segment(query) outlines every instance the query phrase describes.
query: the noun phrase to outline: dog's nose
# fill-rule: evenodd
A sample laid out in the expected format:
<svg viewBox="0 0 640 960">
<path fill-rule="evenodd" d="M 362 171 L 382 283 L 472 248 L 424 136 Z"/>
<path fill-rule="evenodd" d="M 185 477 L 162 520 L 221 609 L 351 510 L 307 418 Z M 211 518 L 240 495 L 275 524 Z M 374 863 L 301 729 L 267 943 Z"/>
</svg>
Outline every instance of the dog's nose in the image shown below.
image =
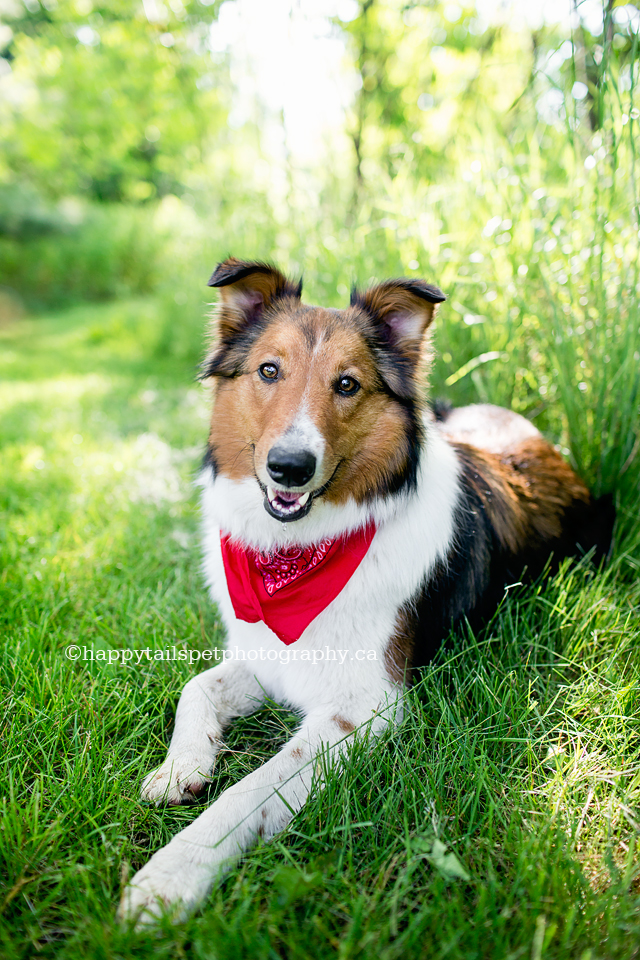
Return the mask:
<svg viewBox="0 0 640 960">
<path fill-rule="evenodd" d="M 295 452 L 275 447 L 269 451 L 266 464 L 268 473 L 275 482 L 286 487 L 303 486 L 313 477 L 316 467 L 316 457 L 308 451 Z"/>
</svg>

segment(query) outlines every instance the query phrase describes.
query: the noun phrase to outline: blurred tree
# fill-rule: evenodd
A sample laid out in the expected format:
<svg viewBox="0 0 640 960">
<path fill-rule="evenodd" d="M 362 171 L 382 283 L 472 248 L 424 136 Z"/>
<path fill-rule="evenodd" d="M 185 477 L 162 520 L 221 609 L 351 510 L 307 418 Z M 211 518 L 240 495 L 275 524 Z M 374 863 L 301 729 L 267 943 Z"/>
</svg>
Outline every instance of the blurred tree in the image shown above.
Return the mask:
<svg viewBox="0 0 640 960">
<path fill-rule="evenodd" d="M 51 200 L 78 193 L 100 201 L 143 201 L 172 192 L 183 193 L 206 160 L 208 150 L 224 127 L 226 116 L 219 88 L 227 72 L 214 62 L 207 49 L 207 37 L 218 6 L 218 0 L 208 7 L 190 0 L 146 0 L 138 5 L 127 0 L 61 0 L 57 3 L 25 0 L 25 6 L 16 3 L 0 32 L 5 48 L 0 64 L 5 95 L 0 110 L 0 137 L 5 145 L 0 180 L 11 182 L 20 179 Z"/>
<path fill-rule="evenodd" d="M 534 29 L 498 16 L 493 24 L 483 20 L 474 2 L 442 3 L 435 0 L 358 0 L 358 16 L 342 26 L 348 36 L 360 82 L 351 113 L 349 127 L 354 149 L 354 188 L 352 211 L 361 204 L 367 181 L 377 186 L 402 176 L 414 183 L 441 182 L 447 169 L 457 168 L 462 154 L 489 154 L 493 144 L 521 144 L 524 152 L 544 150 L 550 170 L 562 175 L 560 155 L 567 134 L 587 138 L 602 125 L 604 84 L 622 82 L 622 89 L 629 89 L 631 65 L 637 57 L 637 44 L 629 12 L 640 0 L 628 5 L 624 0 L 605 0 L 601 33 L 592 34 L 576 9 L 571 41 L 566 38 L 565 28 L 551 23 Z"/>
<path fill-rule="evenodd" d="M 409 153 L 415 172 L 429 180 L 439 177 L 452 147 L 480 125 L 487 107 L 493 112 L 492 120 L 502 117 L 527 85 L 532 56 L 530 38 L 481 22 L 472 4 L 465 9 L 449 4 L 445 13 L 439 3 L 408 3 L 403 0 L 359 0 L 360 15 L 345 27 L 351 38 L 354 58 L 361 84 L 352 110 L 351 131 L 354 146 L 356 191 L 361 188 L 368 168 L 373 174 L 379 164 L 392 179 Z M 503 57 L 507 41 L 513 50 L 514 38 L 518 44 L 517 56 Z M 495 69 L 485 69 L 492 60 Z"/>
</svg>

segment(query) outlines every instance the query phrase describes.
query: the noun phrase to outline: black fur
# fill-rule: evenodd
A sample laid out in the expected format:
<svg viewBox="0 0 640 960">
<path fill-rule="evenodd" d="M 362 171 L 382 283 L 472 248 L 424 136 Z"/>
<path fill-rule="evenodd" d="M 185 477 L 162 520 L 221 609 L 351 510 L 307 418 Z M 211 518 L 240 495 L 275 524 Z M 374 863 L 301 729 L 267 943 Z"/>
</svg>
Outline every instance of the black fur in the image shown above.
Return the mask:
<svg viewBox="0 0 640 960">
<path fill-rule="evenodd" d="M 556 572 L 562 560 L 569 556 L 581 556 L 593 549 L 593 562 L 597 565 L 607 557 L 610 551 L 615 520 L 615 510 L 612 497 L 607 495 L 589 504 L 577 500 L 565 511 L 562 536 L 556 540 L 540 544 L 532 544 L 524 551 L 515 555 L 501 548 L 478 487 L 483 481 L 477 472 L 477 466 L 462 458 L 461 498 L 455 512 L 454 523 L 456 538 L 446 562 L 439 564 L 416 598 L 413 621 L 415 641 L 411 665 L 416 668 L 430 662 L 455 625 L 465 617 L 475 632 L 491 618 L 504 595 L 505 586 L 512 583 L 532 582 L 547 569 L 549 576 Z"/>
<path fill-rule="evenodd" d="M 374 323 L 366 311 L 355 315 L 380 377 L 379 388 L 402 407 L 407 420 L 406 434 L 407 442 L 407 457 L 404 467 L 390 478 L 384 485 L 372 490 L 370 499 L 380 496 L 391 495 L 415 490 L 417 486 L 417 476 L 424 435 L 420 402 L 417 398 L 418 393 L 415 376 L 415 362 L 401 354 L 393 345 L 380 336 L 380 326 Z"/>
<path fill-rule="evenodd" d="M 390 394 L 403 408 L 408 421 L 405 433 L 407 444 L 405 462 L 401 468 L 387 477 L 375 487 L 371 486 L 365 499 L 370 502 L 380 497 L 391 496 L 412 492 L 417 488 L 417 478 L 423 439 L 423 430 L 419 410 L 415 402 L 403 400 Z"/>
<path fill-rule="evenodd" d="M 390 310 L 380 311 L 374 305 L 376 297 L 382 290 L 386 293 L 395 291 L 410 293 L 418 298 L 430 303 L 436 304 L 444 301 L 447 297 L 438 288 L 423 281 L 400 278 L 385 283 L 363 292 L 354 287 L 351 293 L 350 304 L 354 311 L 351 319 L 357 323 L 365 336 L 382 377 L 395 395 L 404 399 L 415 398 L 417 390 L 415 380 L 417 355 L 405 349 L 394 334 L 393 327 L 384 321 Z"/>
<path fill-rule="evenodd" d="M 437 422 L 445 422 L 454 408 L 450 401 L 440 398 L 435 398 L 429 402 L 429 405 Z"/>
<path fill-rule="evenodd" d="M 491 561 L 497 547 L 495 534 L 481 498 L 463 472 L 461 476 L 461 497 L 454 514 L 455 540 L 445 563 L 440 562 L 416 598 L 415 643 L 411 666 L 418 667 L 427 664 L 434 656 L 454 625 L 466 615 L 470 616 L 476 608 L 481 597 L 486 594 L 491 578 Z"/>
<path fill-rule="evenodd" d="M 218 472 L 217 464 L 215 458 L 214 453 L 209 444 L 208 443 L 202 459 L 201 468 L 203 471 L 209 468 L 211 469 L 214 480 Z"/>
<path fill-rule="evenodd" d="M 201 380 L 216 376 L 231 378 L 239 376 L 243 371 L 244 364 L 253 344 L 261 335 L 268 323 L 268 316 L 265 312 L 259 319 L 255 319 L 236 334 L 225 338 L 220 344 L 215 353 L 204 361 L 200 378 Z"/>
<path fill-rule="evenodd" d="M 267 303 L 261 303 L 248 310 L 240 329 L 220 337 L 220 342 L 217 351 L 203 363 L 201 379 L 216 376 L 231 378 L 240 375 L 247 355 L 256 339 L 260 336 L 267 324 L 283 301 L 290 299 L 299 301 L 302 289 L 302 279 L 295 283 L 289 280 L 273 266 L 261 261 L 247 262 L 231 258 L 219 263 L 208 282 L 209 286 L 219 288 L 229 286 L 255 274 L 269 275 L 274 283 L 273 292 Z"/>
</svg>

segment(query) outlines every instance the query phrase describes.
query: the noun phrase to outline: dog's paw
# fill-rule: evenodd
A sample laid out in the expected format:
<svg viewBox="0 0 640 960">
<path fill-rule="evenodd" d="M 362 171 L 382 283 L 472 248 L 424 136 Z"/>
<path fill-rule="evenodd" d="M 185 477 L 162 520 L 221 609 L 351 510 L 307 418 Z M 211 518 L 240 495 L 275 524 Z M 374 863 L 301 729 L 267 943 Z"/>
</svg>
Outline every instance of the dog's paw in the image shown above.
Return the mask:
<svg viewBox="0 0 640 960">
<path fill-rule="evenodd" d="M 169 755 L 161 766 L 146 776 L 143 782 L 141 791 L 142 799 L 158 804 L 176 805 L 194 802 L 203 791 L 210 780 L 210 773 L 214 763 L 208 759 L 205 764 L 196 756 L 173 756 Z"/>
<path fill-rule="evenodd" d="M 133 878 L 123 892 L 117 915 L 122 923 L 135 923 L 135 927 L 139 929 L 156 923 L 163 915 L 175 922 L 186 918 L 206 896 L 211 886 L 210 875 L 203 867 L 178 858 L 167 857 L 163 850 L 152 858 Z"/>
</svg>

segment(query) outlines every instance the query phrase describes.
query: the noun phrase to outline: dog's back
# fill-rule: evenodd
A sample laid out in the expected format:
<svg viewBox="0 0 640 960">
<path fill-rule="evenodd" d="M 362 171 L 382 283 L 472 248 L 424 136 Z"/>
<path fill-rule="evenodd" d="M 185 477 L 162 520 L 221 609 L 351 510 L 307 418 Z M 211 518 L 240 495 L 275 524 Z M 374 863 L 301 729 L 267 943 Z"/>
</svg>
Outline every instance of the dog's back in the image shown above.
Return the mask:
<svg viewBox="0 0 640 960">
<path fill-rule="evenodd" d="M 430 660 L 454 624 L 465 617 L 473 628 L 479 628 L 491 616 L 504 593 L 505 585 L 537 578 L 545 568 L 553 573 L 565 557 L 589 554 L 597 565 L 610 551 L 615 515 L 613 501 L 609 494 L 594 501 L 584 483 L 526 417 L 488 403 L 456 408 L 439 400 L 432 405 L 433 416 L 440 433 L 454 446 L 461 464 L 461 493 L 456 512 L 456 542 L 448 557 L 426 585 L 412 613 L 414 640 L 412 666 L 421 666 Z"/>
</svg>

